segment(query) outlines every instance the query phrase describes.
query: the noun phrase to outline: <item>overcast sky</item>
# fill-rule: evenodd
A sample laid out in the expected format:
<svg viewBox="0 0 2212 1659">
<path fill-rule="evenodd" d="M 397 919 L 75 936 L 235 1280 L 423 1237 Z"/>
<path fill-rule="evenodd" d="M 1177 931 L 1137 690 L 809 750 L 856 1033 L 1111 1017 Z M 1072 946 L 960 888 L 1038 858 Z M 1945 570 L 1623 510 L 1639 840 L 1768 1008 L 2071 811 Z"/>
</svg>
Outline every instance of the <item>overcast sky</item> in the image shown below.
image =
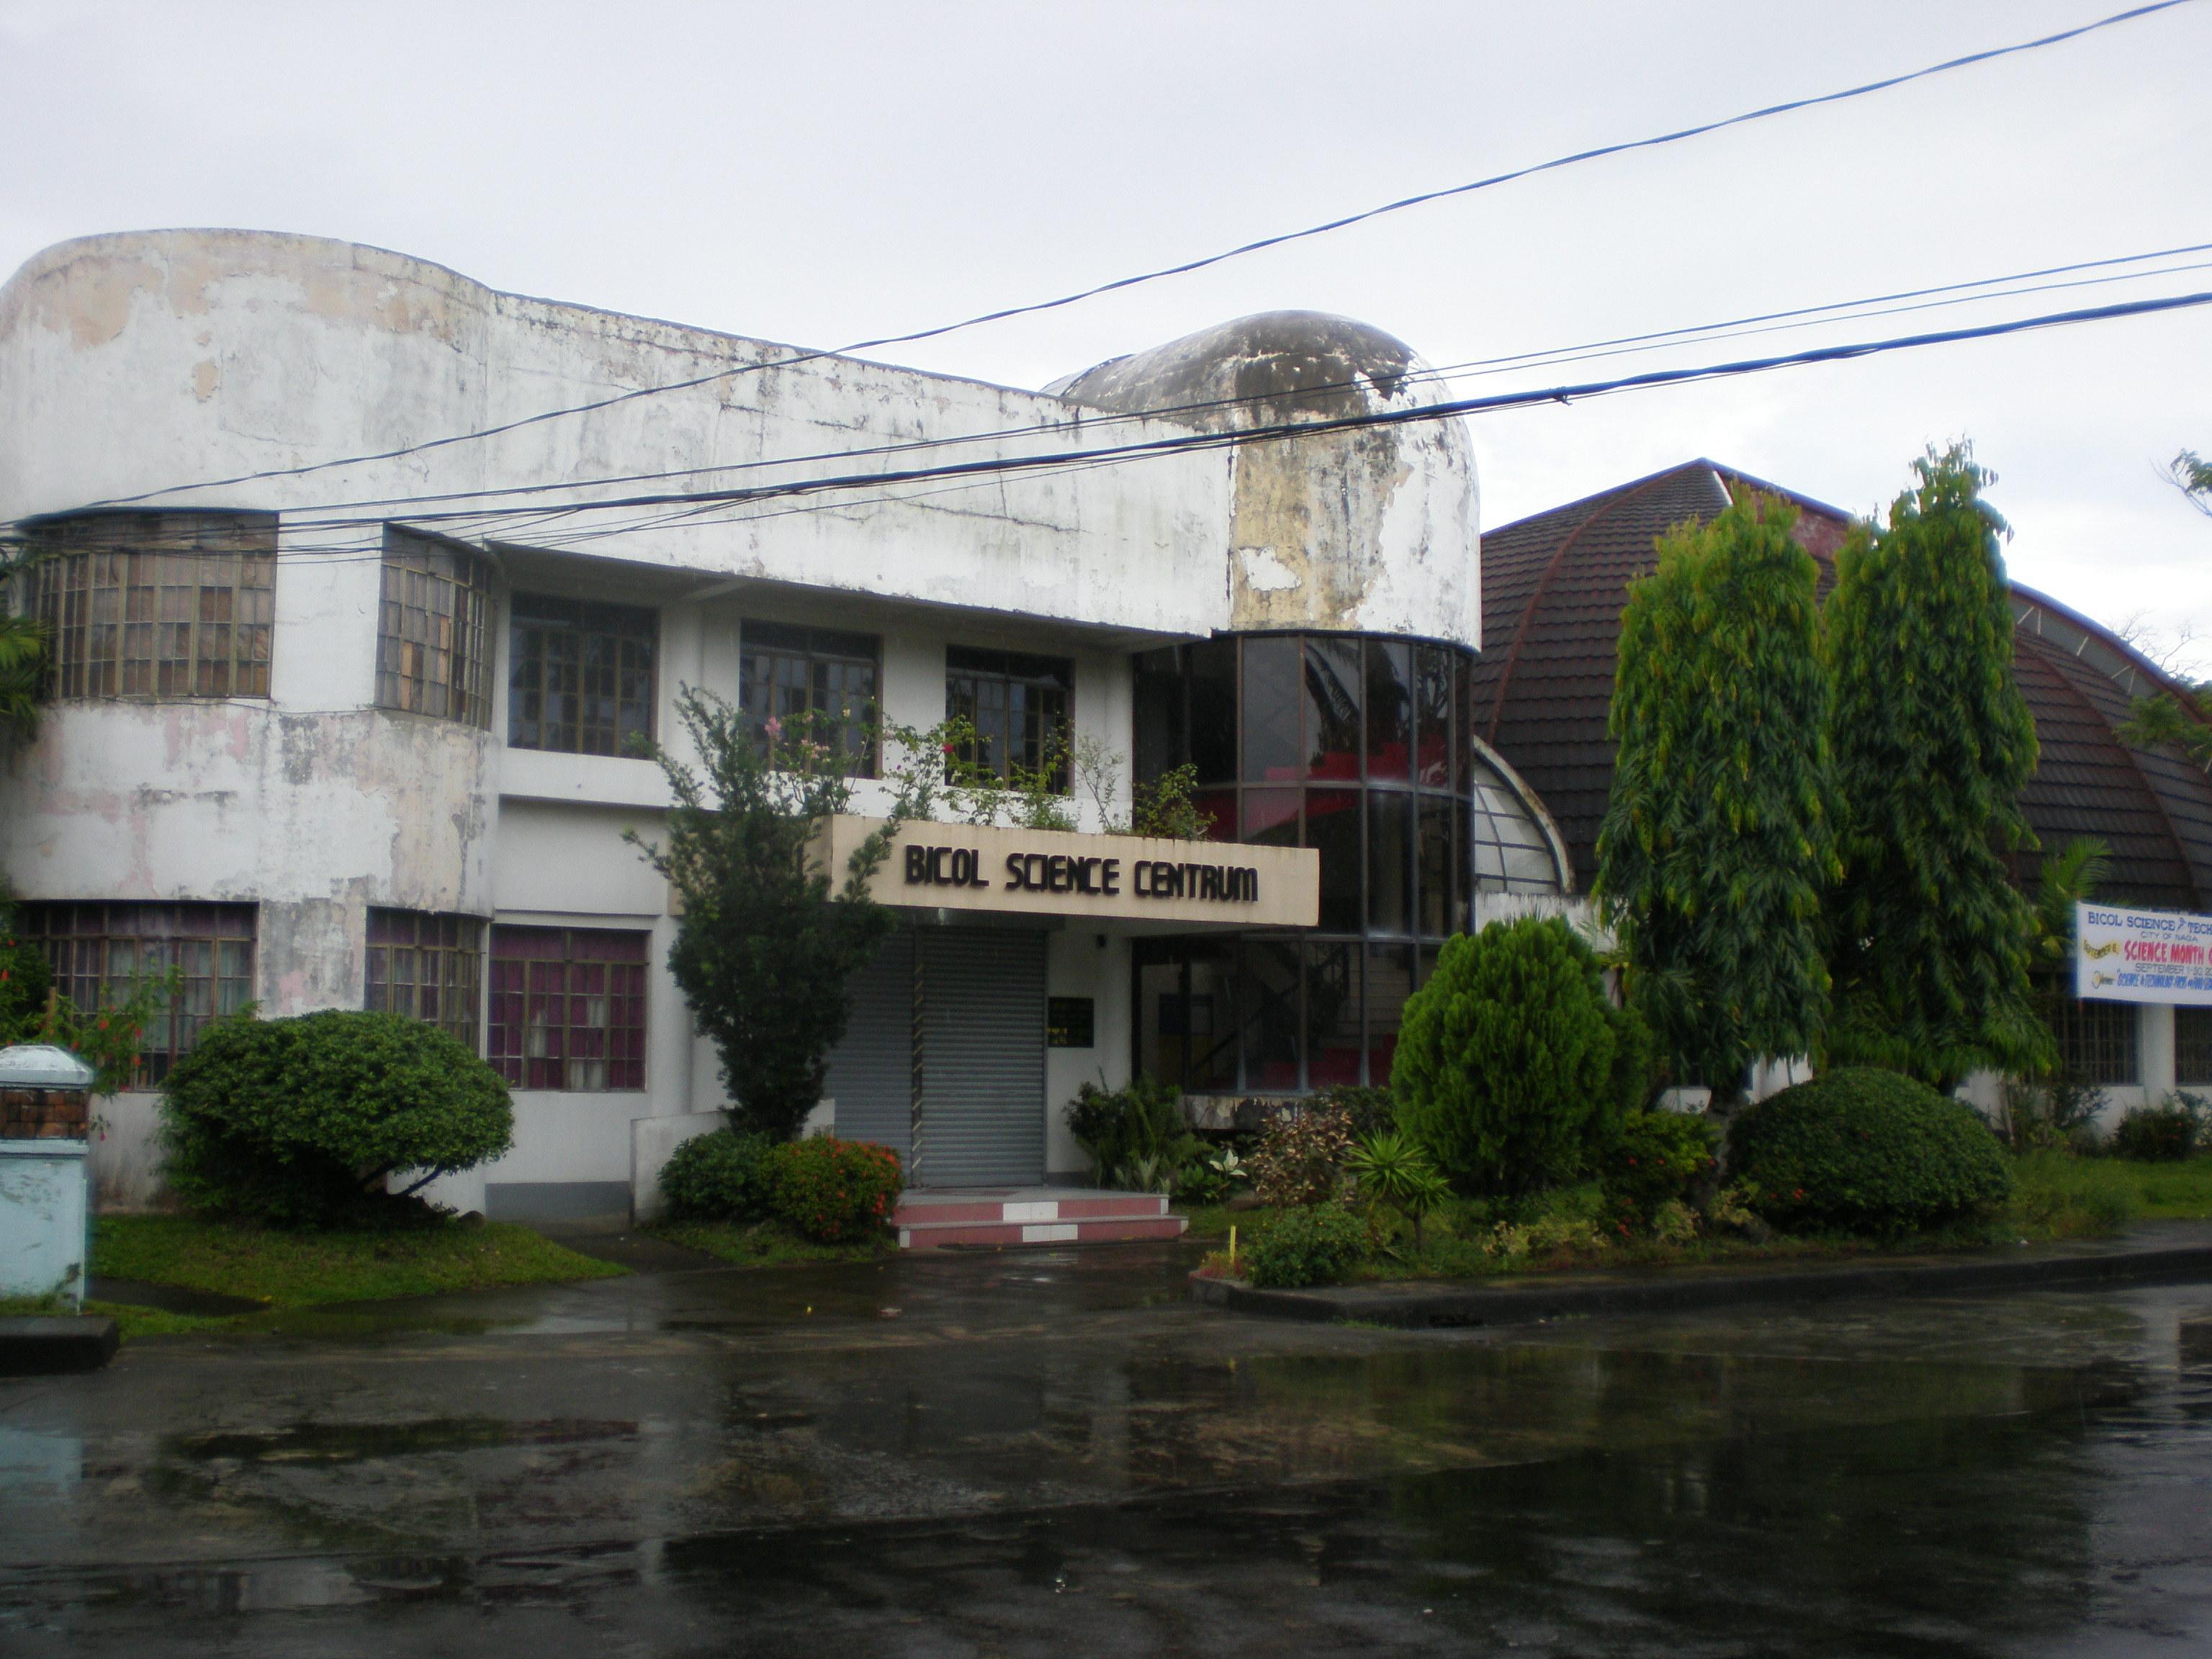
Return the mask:
<svg viewBox="0 0 2212 1659">
<path fill-rule="evenodd" d="M 215 224 L 311 233 L 404 250 L 501 288 L 820 347 L 1048 295 L 1503 168 L 1826 90 L 2090 21 L 2122 0 L 1413 3 L 657 4 L 159 3 L 0 0 L 0 270 L 61 239 L 100 231 Z M 2212 240 L 2212 0 L 2074 42 L 1832 107 L 1518 183 L 1077 307 L 884 354 L 928 368 L 1025 386 L 1246 313 L 1292 306 L 1346 313 L 1394 331 L 1438 365 Z M 2179 448 L 2212 451 L 2211 309 L 1478 419 L 1471 424 L 1490 526 L 1702 453 L 1855 511 L 1887 500 L 1923 444 L 1965 435 L 1997 472 L 2014 575 L 2103 620 L 2199 629 L 2212 663 L 2212 528 L 2160 477 Z M 1462 395 L 2212 287 L 2210 270 L 1455 383 Z"/>
</svg>

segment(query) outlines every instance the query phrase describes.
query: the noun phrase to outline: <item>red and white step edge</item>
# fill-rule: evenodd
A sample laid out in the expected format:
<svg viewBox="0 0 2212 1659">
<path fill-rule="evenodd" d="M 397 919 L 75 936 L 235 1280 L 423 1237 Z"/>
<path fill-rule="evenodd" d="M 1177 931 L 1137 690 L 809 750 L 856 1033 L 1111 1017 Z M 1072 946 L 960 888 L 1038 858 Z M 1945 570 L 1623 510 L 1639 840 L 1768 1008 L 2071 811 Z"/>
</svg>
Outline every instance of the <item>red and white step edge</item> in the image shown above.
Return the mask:
<svg viewBox="0 0 2212 1659">
<path fill-rule="evenodd" d="M 1162 1194 L 1046 1188 L 926 1190 L 904 1193 L 891 1217 L 902 1249 L 927 1249 L 951 1245 L 1001 1246 L 1096 1243 L 1176 1238 L 1187 1229 L 1187 1218 L 1169 1213 L 1169 1199 Z"/>
</svg>

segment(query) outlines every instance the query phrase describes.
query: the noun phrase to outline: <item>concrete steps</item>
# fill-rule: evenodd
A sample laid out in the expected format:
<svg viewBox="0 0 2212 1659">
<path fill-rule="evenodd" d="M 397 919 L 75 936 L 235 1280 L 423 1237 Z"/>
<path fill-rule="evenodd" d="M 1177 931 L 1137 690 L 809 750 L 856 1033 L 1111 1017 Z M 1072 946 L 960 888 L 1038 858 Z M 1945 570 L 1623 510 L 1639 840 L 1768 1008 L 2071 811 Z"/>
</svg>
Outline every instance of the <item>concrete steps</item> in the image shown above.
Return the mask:
<svg viewBox="0 0 2212 1659">
<path fill-rule="evenodd" d="M 1188 1224 L 1184 1218 L 1169 1214 L 1169 1200 L 1162 1194 L 1039 1187 L 995 1188 L 928 1188 L 904 1193 L 892 1215 L 901 1249 L 919 1249 L 957 1246 L 1066 1245 L 1176 1238 Z"/>
</svg>

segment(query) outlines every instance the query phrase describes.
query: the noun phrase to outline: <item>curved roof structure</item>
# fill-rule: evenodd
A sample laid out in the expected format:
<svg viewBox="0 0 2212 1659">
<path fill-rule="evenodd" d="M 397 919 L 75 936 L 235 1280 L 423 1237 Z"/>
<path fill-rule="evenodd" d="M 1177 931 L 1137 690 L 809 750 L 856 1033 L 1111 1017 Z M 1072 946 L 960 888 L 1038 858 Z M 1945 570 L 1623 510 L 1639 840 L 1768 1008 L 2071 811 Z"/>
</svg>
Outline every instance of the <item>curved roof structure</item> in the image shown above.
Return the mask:
<svg viewBox="0 0 2212 1659">
<path fill-rule="evenodd" d="M 1484 641 L 1473 684 L 1473 730 L 1511 762 L 1549 809 L 1567 845 L 1580 888 L 1594 875 L 1595 845 L 1611 782 L 1614 748 L 1605 732 L 1616 665 L 1620 617 L 1629 584 L 1655 567 L 1656 538 L 1678 524 L 1710 520 L 1745 488 L 1785 496 L 1802 508 L 1797 537 L 1829 574 L 1852 520 L 1840 510 L 1701 459 L 1500 528 L 1484 537 Z M 2045 848 L 2057 849 L 2079 836 L 2100 837 L 2112 851 L 2112 870 L 2102 890 L 2113 899 L 2166 908 L 2212 909 L 2212 778 L 2179 754 L 2130 748 L 2115 734 L 2134 696 L 2183 689 L 2107 630 L 2033 591 L 2014 586 L 2015 676 L 2034 717 L 2042 754 L 2021 799 L 2024 814 Z M 2041 854 L 2026 853 L 2018 862 L 2022 880 L 2034 880 Z"/>
</svg>

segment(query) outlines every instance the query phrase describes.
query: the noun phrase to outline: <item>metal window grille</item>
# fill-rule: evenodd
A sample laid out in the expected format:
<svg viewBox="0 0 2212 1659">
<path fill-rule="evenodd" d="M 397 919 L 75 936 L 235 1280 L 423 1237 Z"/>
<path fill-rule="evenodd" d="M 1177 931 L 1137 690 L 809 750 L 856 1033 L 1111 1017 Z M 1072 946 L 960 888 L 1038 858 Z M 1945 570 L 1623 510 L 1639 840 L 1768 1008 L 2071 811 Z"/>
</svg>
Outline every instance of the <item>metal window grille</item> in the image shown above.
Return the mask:
<svg viewBox="0 0 2212 1659">
<path fill-rule="evenodd" d="M 2130 1085 L 2141 1082 L 2136 1008 L 2134 1005 L 2059 996 L 2051 1003 L 2051 1023 L 2062 1072 L 2087 1083 L 2106 1085 Z"/>
<path fill-rule="evenodd" d="M 477 1051 L 479 993 L 481 984 L 483 921 L 469 916 L 372 908 L 368 914 L 364 1006 L 372 1011 L 395 1012 L 439 1027 L 474 1053 Z"/>
<path fill-rule="evenodd" d="M 805 718 L 811 723 L 813 738 L 829 744 L 854 777 L 873 777 L 877 766 L 877 696 L 880 641 L 873 635 L 748 619 L 741 625 L 740 712 L 764 744 L 766 723 L 772 719 L 787 724 Z"/>
<path fill-rule="evenodd" d="M 213 1018 L 235 1012 L 252 999 L 257 909 L 252 904 L 179 903 L 26 902 L 20 908 L 23 935 L 41 943 L 52 964 L 56 988 L 88 1013 L 128 998 L 143 979 L 175 971 L 180 975 L 177 994 L 149 1022 L 143 1036 L 142 1054 L 131 1087 L 156 1087 Z"/>
<path fill-rule="evenodd" d="M 464 546 L 386 527 L 383 553 L 377 665 L 377 705 L 485 727 L 489 725 L 490 665 L 487 645 L 491 583 L 489 564 Z"/>
<path fill-rule="evenodd" d="M 1073 662 L 1068 659 L 951 646 L 947 652 L 946 717 L 968 720 L 975 734 L 959 758 L 1008 781 L 1016 766 L 1033 774 L 1048 771 L 1048 787 L 1064 794 L 1069 787 L 1068 744 L 1072 728 Z"/>
<path fill-rule="evenodd" d="M 38 526 L 30 535 L 37 614 L 49 641 L 48 687 L 52 696 L 67 700 L 265 697 L 269 692 L 276 529 L 275 515 L 211 513 L 90 514 Z"/>
<path fill-rule="evenodd" d="M 519 594 L 513 600 L 510 626 L 508 744 L 513 747 L 618 757 L 652 736 L 658 617 L 654 611 L 630 606 Z"/>
<path fill-rule="evenodd" d="M 2176 1006 L 2174 1012 L 2175 1077 L 2179 1085 L 2191 1087 L 2212 1086 L 2212 1007 Z"/>
<path fill-rule="evenodd" d="M 644 1089 L 647 965 L 651 935 L 642 932 L 501 926 L 494 928 L 489 1060 L 510 1085 L 527 1089 L 576 1091 L 632 1091 Z"/>
</svg>

